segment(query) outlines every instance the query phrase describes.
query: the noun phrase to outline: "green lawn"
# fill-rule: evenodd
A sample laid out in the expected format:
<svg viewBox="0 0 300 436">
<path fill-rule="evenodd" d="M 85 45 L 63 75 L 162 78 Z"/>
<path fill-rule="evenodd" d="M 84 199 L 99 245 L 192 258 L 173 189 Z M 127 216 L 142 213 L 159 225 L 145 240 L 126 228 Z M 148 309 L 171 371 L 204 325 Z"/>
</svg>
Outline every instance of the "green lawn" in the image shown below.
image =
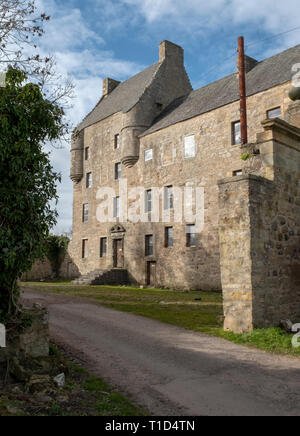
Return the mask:
<svg viewBox="0 0 300 436">
<path fill-rule="evenodd" d="M 235 334 L 223 331 L 221 321 L 223 310 L 221 293 L 211 292 L 199 292 L 193 291 L 189 292 L 146 288 L 99 286 L 76 286 L 67 281 L 60 283 L 23 283 L 21 288 L 35 290 L 39 292 L 61 294 L 92 299 L 98 304 L 121 311 L 132 313 L 191 330 L 221 337 L 230 341 L 247 346 L 261 349 L 270 352 L 300 356 L 300 348 L 296 349 L 292 347 L 291 336 L 278 328 L 258 329 L 249 334 Z"/>
</svg>

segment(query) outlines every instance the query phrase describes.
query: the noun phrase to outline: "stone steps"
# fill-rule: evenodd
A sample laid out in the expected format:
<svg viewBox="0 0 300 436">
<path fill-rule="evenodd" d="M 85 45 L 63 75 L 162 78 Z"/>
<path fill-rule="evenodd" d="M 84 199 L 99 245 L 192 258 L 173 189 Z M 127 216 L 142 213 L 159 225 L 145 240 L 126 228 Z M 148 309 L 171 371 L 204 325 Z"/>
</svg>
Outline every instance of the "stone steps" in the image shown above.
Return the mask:
<svg viewBox="0 0 300 436">
<path fill-rule="evenodd" d="M 123 269 L 112 269 L 108 270 L 96 270 L 92 271 L 87 274 L 80 277 L 72 282 L 73 284 L 78 285 L 116 285 L 114 286 L 123 285 L 128 285 L 129 283 L 128 274 L 127 270 Z"/>
</svg>

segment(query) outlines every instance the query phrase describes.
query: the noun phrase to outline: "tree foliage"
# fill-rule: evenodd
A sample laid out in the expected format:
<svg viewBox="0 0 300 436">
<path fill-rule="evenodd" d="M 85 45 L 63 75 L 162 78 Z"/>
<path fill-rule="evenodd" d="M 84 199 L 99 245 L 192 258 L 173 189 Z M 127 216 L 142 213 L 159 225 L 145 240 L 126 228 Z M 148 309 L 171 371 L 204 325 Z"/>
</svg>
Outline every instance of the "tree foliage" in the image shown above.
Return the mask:
<svg viewBox="0 0 300 436">
<path fill-rule="evenodd" d="M 57 200 L 56 184 L 60 179 L 60 175 L 53 171 L 48 154 L 43 152 L 43 146 L 47 140 L 54 141 L 63 135 L 66 127 L 63 122 L 64 112 L 62 108 L 46 99 L 43 95 L 38 85 L 26 82 L 26 73 L 10 68 L 6 77 L 6 87 L 0 88 L 0 242 L 0 322 L 6 322 L 8 318 L 16 313 L 18 296 L 17 281 L 23 273 L 31 268 L 35 260 L 43 257 L 45 249 L 44 241 L 49 237 L 49 230 L 56 222 L 57 213 L 53 208 L 53 201 Z"/>
<path fill-rule="evenodd" d="M 0 0 L 0 67 L 2 67 L 2 71 L 6 71 L 9 66 L 26 72 L 32 82 L 37 83 L 44 94 L 48 99 L 54 103 L 58 102 L 66 108 L 69 104 L 70 99 L 73 95 L 74 86 L 72 82 L 69 78 L 65 79 L 57 72 L 55 60 L 53 56 L 48 54 L 45 55 L 39 48 L 39 40 L 44 34 L 44 24 L 50 20 L 50 16 L 43 12 L 38 12 L 35 0 Z"/>
<path fill-rule="evenodd" d="M 50 262 L 53 270 L 57 278 L 59 276 L 60 268 L 64 259 L 66 255 L 68 246 L 70 241 L 68 237 L 63 235 L 60 236 L 56 235 L 50 235 L 46 241 L 46 255 Z"/>
</svg>

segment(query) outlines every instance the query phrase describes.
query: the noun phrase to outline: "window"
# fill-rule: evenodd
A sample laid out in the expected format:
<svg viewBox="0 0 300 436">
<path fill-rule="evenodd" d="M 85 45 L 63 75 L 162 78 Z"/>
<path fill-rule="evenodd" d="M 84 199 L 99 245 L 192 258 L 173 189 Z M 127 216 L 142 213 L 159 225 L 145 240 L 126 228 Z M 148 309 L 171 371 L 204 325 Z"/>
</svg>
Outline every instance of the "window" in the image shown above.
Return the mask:
<svg viewBox="0 0 300 436">
<path fill-rule="evenodd" d="M 193 134 L 192 136 L 188 136 L 184 138 L 184 158 L 190 158 L 195 157 L 196 153 L 196 151 L 195 138 Z"/>
<path fill-rule="evenodd" d="M 196 245 L 196 240 L 195 225 L 187 225 L 186 228 L 186 246 L 189 247 L 195 247 Z"/>
<path fill-rule="evenodd" d="M 88 188 L 92 187 L 92 173 L 87 173 L 86 176 L 86 188 Z"/>
<path fill-rule="evenodd" d="M 241 170 L 237 170 L 233 172 L 233 176 L 235 177 L 238 176 L 242 176 L 243 175 L 243 171 Z"/>
<path fill-rule="evenodd" d="M 151 149 L 147 149 L 149 150 L 145 150 L 145 162 L 150 161 L 153 159 L 153 150 Z"/>
<path fill-rule="evenodd" d="M 82 241 L 82 258 L 85 259 L 88 257 L 88 241 L 89 240 L 85 239 L 83 240 Z"/>
<path fill-rule="evenodd" d="M 240 121 L 238 121 L 232 123 L 232 145 L 236 145 L 241 144 L 242 139 L 241 136 L 241 126 Z"/>
<path fill-rule="evenodd" d="M 90 159 L 90 149 L 91 148 L 87 147 L 85 149 L 85 159 L 86 161 Z"/>
<path fill-rule="evenodd" d="M 122 175 L 122 168 L 121 163 L 116 163 L 115 166 L 115 180 L 117 180 L 121 179 Z"/>
<path fill-rule="evenodd" d="M 120 216 L 120 197 L 116 197 L 113 199 L 114 203 L 113 205 L 114 211 L 114 216 L 115 218 L 119 218 Z"/>
<path fill-rule="evenodd" d="M 145 213 L 152 212 L 152 190 L 148 190 L 146 191 L 145 192 Z"/>
<path fill-rule="evenodd" d="M 172 209 L 174 204 L 173 192 L 173 188 L 172 186 L 168 186 L 164 188 L 164 208 L 165 210 L 170 209 Z"/>
<path fill-rule="evenodd" d="M 100 238 L 100 257 L 102 258 L 107 256 L 107 239 L 106 237 L 104 238 Z"/>
<path fill-rule="evenodd" d="M 275 108 L 267 111 L 267 118 L 269 119 L 278 118 L 282 118 L 281 109 L 280 107 L 276 108 Z"/>
<path fill-rule="evenodd" d="M 148 256 L 153 256 L 154 252 L 153 243 L 153 235 L 146 235 L 145 240 L 145 255 Z"/>
<path fill-rule="evenodd" d="M 174 245 L 174 239 L 173 235 L 174 235 L 173 227 L 166 227 L 165 230 L 165 247 L 173 247 Z"/>
<path fill-rule="evenodd" d="M 114 147 L 115 149 L 119 149 L 120 147 L 120 136 L 118 133 L 116 136 L 115 134 L 114 141 Z"/>
<path fill-rule="evenodd" d="M 89 210 L 89 206 L 88 204 L 84 204 L 83 207 L 83 216 L 82 218 L 83 222 L 88 222 Z"/>
</svg>

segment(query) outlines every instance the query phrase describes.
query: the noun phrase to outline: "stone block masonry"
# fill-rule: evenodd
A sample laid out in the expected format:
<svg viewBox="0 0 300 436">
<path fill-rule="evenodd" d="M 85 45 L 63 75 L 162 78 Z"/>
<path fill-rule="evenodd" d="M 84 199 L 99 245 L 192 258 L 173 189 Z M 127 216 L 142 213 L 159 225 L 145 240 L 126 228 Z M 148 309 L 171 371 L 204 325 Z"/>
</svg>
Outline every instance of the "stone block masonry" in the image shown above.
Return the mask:
<svg viewBox="0 0 300 436">
<path fill-rule="evenodd" d="M 240 333 L 250 331 L 256 327 L 266 327 L 279 325 L 281 319 L 291 319 L 294 324 L 300 321 L 300 170 L 299 150 L 300 129 L 292 129 L 284 122 L 277 120 L 264 123 L 267 135 L 263 138 L 268 141 L 274 167 L 272 173 L 273 180 L 251 174 L 219 181 L 219 228 L 222 284 L 224 300 L 225 329 Z M 266 150 L 266 142 L 257 145 Z M 298 135 L 298 142 L 294 141 Z M 280 136 L 281 143 L 277 142 Z"/>
</svg>

